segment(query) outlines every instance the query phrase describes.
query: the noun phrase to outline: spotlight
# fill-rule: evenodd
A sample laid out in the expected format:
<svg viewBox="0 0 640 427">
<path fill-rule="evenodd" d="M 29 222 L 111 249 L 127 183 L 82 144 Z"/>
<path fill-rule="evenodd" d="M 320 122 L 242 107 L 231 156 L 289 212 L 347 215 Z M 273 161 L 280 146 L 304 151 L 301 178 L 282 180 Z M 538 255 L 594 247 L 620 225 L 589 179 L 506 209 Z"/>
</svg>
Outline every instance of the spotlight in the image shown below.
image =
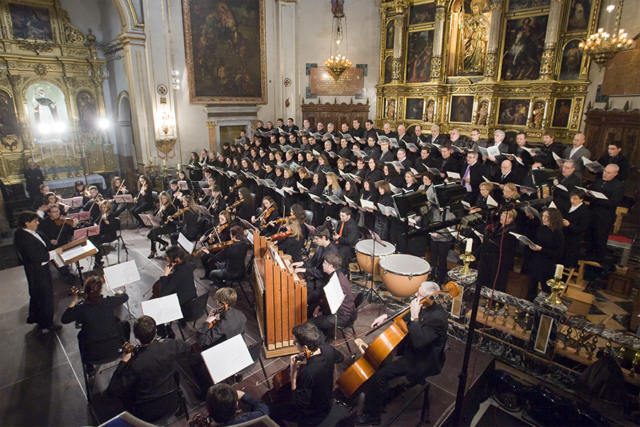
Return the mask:
<svg viewBox="0 0 640 427">
<path fill-rule="evenodd" d="M 40 133 L 43 134 L 47 134 L 51 132 L 52 128 L 47 124 L 41 124 L 39 127 Z"/>
<path fill-rule="evenodd" d="M 98 126 L 99 128 L 104 130 L 105 129 L 109 126 L 109 120 L 106 119 L 106 118 L 102 118 L 98 120 Z"/>
<path fill-rule="evenodd" d="M 55 122 L 54 127 L 55 132 L 57 133 L 61 133 L 65 131 L 66 129 L 66 124 L 62 122 Z"/>
</svg>

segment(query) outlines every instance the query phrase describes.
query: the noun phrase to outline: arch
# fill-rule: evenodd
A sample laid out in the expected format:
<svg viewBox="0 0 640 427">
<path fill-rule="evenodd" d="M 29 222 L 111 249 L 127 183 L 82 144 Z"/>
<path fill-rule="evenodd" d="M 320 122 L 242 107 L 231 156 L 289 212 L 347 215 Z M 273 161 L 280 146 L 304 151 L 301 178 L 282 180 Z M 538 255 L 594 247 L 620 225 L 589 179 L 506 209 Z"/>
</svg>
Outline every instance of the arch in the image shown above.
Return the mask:
<svg viewBox="0 0 640 427">
<path fill-rule="evenodd" d="M 118 122 L 126 122 L 131 123 L 131 107 L 130 102 L 129 95 L 127 91 L 122 91 L 118 96 Z"/>
<path fill-rule="evenodd" d="M 144 24 L 139 20 L 135 7 L 132 0 L 112 0 L 117 9 L 120 16 L 120 20 L 123 27 L 123 32 L 127 32 L 136 29 L 140 29 L 144 28 Z"/>
</svg>

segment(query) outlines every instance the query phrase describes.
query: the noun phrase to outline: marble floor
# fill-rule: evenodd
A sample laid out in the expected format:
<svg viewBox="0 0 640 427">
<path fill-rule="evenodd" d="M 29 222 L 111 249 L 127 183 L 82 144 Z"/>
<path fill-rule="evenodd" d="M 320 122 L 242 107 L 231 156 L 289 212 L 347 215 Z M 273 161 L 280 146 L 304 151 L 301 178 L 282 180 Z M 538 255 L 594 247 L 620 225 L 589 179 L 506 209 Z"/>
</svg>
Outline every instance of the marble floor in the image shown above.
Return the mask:
<svg viewBox="0 0 640 427">
<path fill-rule="evenodd" d="M 23 267 L 14 267 L 2 271 L 0 282 L 0 336 L 4 348 L 0 355 L 0 426 L 64 426 L 99 425 L 124 410 L 119 401 L 107 397 L 104 393 L 116 363 L 100 367 L 93 384 L 92 403 L 88 404 L 76 336 L 78 331 L 70 324 L 55 332 L 43 333 L 33 326 L 26 324 L 28 305 L 28 292 Z M 135 260 L 141 277 L 140 281 L 126 287 L 130 297 L 129 312 L 123 307 L 115 314 L 121 318 L 135 318 L 141 314 L 140 302 L 149 298 L 144 296 L 162 273 L 164 263 L 163 259 L 148 260 L 149 248 L 145 230 L 123 230 L 122 235 L 128 249 L 129 260 Z M 450 339 L 451 350 L 447 351 L 447 362 L 442 374 L 428 379 L 431 383 L 431 425 L 451 408 L 454 401 L 464 349 L 463 343 Z M 185 359 L 180 363 L 182 388 L 186 396 L 190 414 L 205 411 L 203 403 L 194 396 L 195 386 L 192 373 Z M 52 267 L 57 321 L 73 298 L 68 295 L 69 285 L 58 278 L 57 272 Z M 240 292 L 238 306 L 246 315 L 249 320 L 243 337 L 249 345 L 260 339 L 255 313 Z M 258 397 L 267 391 L 267 384 L 255 385 L 264 378 L 259 364 L 236 386 Z M 376 303 L 364 303 L 354 327 L 358 333 L 365 331 L 381 309 Z M 492 364 L 492 358 L 484 354 L 472 355 L 470 370 L 475 363 L 474 376 L 467 381 L 474 384 Z M 418 399 L 396 421 L 394 425 L 414 424 L 420 414 L 422 399 Z M 268 375 L 286 366 L 284 358 L 266 359 L 262 358 Z M 206 281 L 199 280 L 203 271 L 196 260 L 199 267 L 195 274 L 198 294 L 210 293 L 209 304 L 213 295 Z M 401 402 L 395 401 L 388 405 L 382 421 L 389 419 L 398 408 Z M 86 274 L 91 274 L 91 264 L 86 259 L 80 263 Z M 106 258 L 112 264 L 117 263 L 117 253 L 113 249 Z M 348 367 L 348 359 L 336 368 L 336 377 Z M 187 339 L 193 342 L 194 331 L 189 324 L 186 329 Z M 170 420 L 170 425 L 186 425 L 185 418 Z M 250 285 L 244 282 L 245 289 L 253 303 Z M 376 337 L 377 333 L 364 338 L 368 343 Z M 347 347 L 343 345 L 338 348 L 348 355 Z M 121 262 L 127 255 L 121 250 Z"/>
</svg>

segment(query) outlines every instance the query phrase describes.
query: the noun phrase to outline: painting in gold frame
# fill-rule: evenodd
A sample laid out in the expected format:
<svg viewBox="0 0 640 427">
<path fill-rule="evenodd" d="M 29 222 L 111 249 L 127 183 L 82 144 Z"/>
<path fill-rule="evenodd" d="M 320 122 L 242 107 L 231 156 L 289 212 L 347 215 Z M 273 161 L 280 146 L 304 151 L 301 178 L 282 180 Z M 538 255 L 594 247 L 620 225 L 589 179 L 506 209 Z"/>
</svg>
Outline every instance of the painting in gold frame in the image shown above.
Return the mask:
<svg viewBox="0 0 640 427">
<path fill-rule="evenodd" d="M 424 98 L 406 98 L 405 115 L 405 119 L 415 121 L 421 121 L 424 115 L 425 102 Z"/>
<path fill-rule="evenodd" d="M 434 32 L 433 30 L 427 30 L 408 33 L 407 56 L 406 83 L 424 83 L 430 81 L 431 66 Z"/>
<path fill-rule="evenodd" d="M 551 127 L 558 128 L 562 128 L 566 129 L 568 127 L 571 113 L 572 99 L 568 98 L 569 99 L 556 99 L 554 106 L 554 110 L 552 118 Z"/>
<path fill-rule="evenodd" d="M 266 67 L 265 0 L 183 0 L 183 14 L 185 37 L 185 46 L 188 74 L 190 104 L 230 103 L 238 104 L 263 104 L 267 103 Z"/>
<path fill-rule="evenodd" d="M 558 79 L 562 81 L 579 79 L 583 57 L 583 53 L 579 50 L 579 45 L 582 41 L 578 39 L 575 39 L 570 41 L 564 46 L 561 60 L 560 73 Z"/>
<path fill-rule="evenodd" d="M 473 106 L 474 102 L 474 97 L 470 95 L 460 96 L 456 95 L 451 97 L 449 120 L 450 122 L 463 123 L 471 123 L 472 119 Z"/>
<path fill-rule="evenodd" d="M 548 19 L 548 15 L 538 15 L 536 16 L 527 16 L 508 20 L 506 24 L 501 69 L 501 79 L 505 81 L 516 80 L 538 80 L 540 69 Z"/>
<path fill-rule="evenodd" d="M 530 100 L 528 99 L 499 99 L 498 110 L 497 124 L 507 126 L 526 126 L 529 112 Z"/>
<path fill-rule="evenodd" d="M 426 23 L 435 22 L 435 17 L 436 5 L 435 1 L 430 3 L 420 4 L 416 5 L 412 5 L 410 9 L 409 20 L 409 25 L 417 25 Z"/>
</svg>

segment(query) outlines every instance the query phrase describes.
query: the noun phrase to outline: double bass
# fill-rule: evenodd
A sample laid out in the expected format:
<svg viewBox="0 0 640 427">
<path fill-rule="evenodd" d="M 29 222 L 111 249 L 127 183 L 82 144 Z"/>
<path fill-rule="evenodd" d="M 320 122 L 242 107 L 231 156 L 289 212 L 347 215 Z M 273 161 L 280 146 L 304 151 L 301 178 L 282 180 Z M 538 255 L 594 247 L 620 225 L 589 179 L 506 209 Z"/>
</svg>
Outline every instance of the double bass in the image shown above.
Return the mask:
<svg viewBox="0 0 640 427">
<path fill-rule="evenodd" d="M 367 347 L 363 355 L 342 374 L 337 381 L 336 385 L 344 394 L 348 398 L 356 392 L 376 371 L 382 363 L 403 340 L 408 335 L 408 327 L 403 318 L 403 316 L 411 309 L 407 308 L 395 314 L 387 321 L 391 320 L 391 325 Z M 445 291 L 439 291 L 431 294 L 422 299 L 421 303 L 430 305 L 445 302 L 456 297 L 459 292 L 458 286 L 453 282 L 448 282 L 445 286 Z"/>
</svg>

